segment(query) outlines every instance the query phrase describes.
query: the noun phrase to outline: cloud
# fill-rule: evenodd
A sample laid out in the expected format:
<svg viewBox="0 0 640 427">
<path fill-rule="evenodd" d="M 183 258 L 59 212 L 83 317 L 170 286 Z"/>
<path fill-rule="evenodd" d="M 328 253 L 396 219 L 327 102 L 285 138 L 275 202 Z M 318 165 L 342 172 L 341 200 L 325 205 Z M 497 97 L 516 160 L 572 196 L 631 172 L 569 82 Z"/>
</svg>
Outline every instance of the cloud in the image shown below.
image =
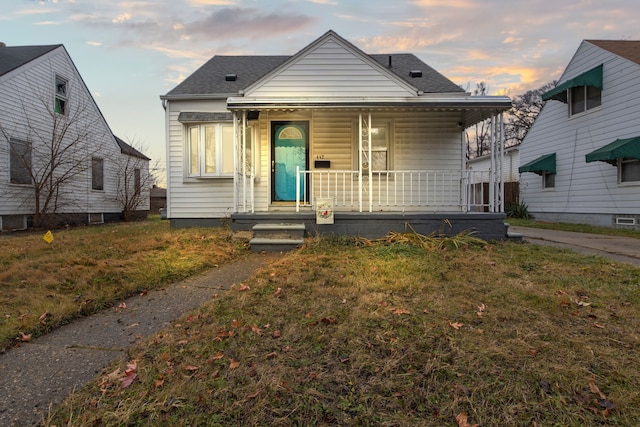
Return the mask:
<svg viewBox="0 0 640 427">
<path fill-rule="evenodd" d="M 193 6 L 231 6 L 236 4 L 236 2 L 231 0 L 188 0 L 188 3 Z"/>
<path fill-rule="evenodd" d="M 60 23 L 61 22 L 53 21 L 42 21 L 40 22 L 36 22 L 32 24 L 35 25 L 39 25 L 43 26 L 48 25 L 59 25 Z"/>
<path fill-rule="evenodd" d="M 89 41 L 88 41 L 85 43 L 91 46 L 101 46 L 102 44 L 101 42 Z"/>
<path fill-rule="evenodd" d="M 113 23 L 122 23 L 131 20 L 132 16 L 128 13 L 124 13 L 113 19 L 112 20 Z"/>
</svg>

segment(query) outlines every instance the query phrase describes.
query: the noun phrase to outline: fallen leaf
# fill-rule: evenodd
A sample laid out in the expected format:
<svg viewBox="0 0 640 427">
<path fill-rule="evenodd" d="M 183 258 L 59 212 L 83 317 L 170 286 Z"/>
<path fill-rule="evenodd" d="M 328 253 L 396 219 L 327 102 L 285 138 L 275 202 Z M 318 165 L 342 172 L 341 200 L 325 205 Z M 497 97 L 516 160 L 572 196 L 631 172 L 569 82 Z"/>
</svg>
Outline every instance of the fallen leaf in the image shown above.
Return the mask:
<svg viewBox="0 0 640 427">
<path fill-rule="evenodd" d="M 44 312 L 39 318 L 40 323 L 44 325 L 46 322 L 46 320 L 50 314 L 49 312 Z"/>
<path fill-rule="evenodd" d="M 478 316 L 482 316 L 485 312 L 486 308 L 486 305 L 482 303 L 481 304 L 477 306 L 477 310 L 476 313 Z"/>
<path fill-rule="evenodd" d="M 133 381 L 137 376 L 137 372 L 132 372 L 130 373 L 126 373 L 125 376 L 120 379 L 121 383 L 121 388 L 125 388 L 131 385 Z"/>
<path fill-rule="evenodd" d="M 154 387 L 157 388 L 161 387 L 164 383 L 164 379 L 163 378 L 159 378 L 154 381 Z"/>
<path fill-rule="evenodd" d="M 473 425 L 468 423 L 468 418 L 466 413 L 464 412 L 460 412 L 455 418 L 458 423 L 458 427 L 478 427 L 481 425 L 477 424 L 473 424 Z"/>
<path fill-rule="evenodd" d="M 252 331 L 258 335 L 260 335 L 262 334 L 262 330 L 254 323 L 251 327 Z"/>
<path fill-rule="evenodd" d="M 586 302 L 581 300 L 574 300 L 577 306 L 583 307 L 590 306 L 591 304 L 590 302 Z"/>
<path fill-rule="evenodd" d="M 281 296 L 282 292 L 282 288 L 280 287 L 278 287 L 276 291 L 273 295 L 276 296 Z"/>
<path fill-rule="evenodd" d="M 122 309 L 126 309 L 127 307 L 125 302 L 123 302 L 119 304 L 118 308 Z"/>
<path fill-rule="evenodd" d="M 199 367 L 192 365 L 185 365 L 184 368 L 185 371 L 193 372 L 199 370 L 197 369 L 201 369 Z"/>
<path fill-rule="evenodd" d="M 274 338 L 277 338 L 281 337 L 281 331 L 279 330 L 274 330 L 273 335 Z"/>
<path fill-rule="evenodd" d="M 30 342 L 31 338 L 32 338 L 32 334 L 24 334 L 23 332 L 19 332 L 20 335 L 19 340 L 22 342 Z"/>
<path fill-rule="evenodd" d="M 273 358 L 277 357 L 277 353 L 275 351 L 267 354 L 266 353 L 266 357 L 269 358 Z"/>
<path fill-rule="evenodd" d="M 335 324 L 337 323 L 337 321 L 335 317 L 329 316 L 331 317 L 325 317 L 321 319 L 321 322 L 328 325 Z"/>
<path fill-rule="evenodd" d="M 456 330 L 459 330 L 465 324 L 458 322 L 451 323 L 450 321 L 449 325 Z"/>
<path fill-rule="evenodd" d="M 256 397 L 260 394 L 261 390 L 257 390 L 256 392 L 246 395 L 245 399 L 252 399 Z"/>
<path fill-rule="evenodd" d="M 599 323 L 594 323 L 594 326 L 601 329 L 605 329 L 605 326 Z"/>
<path fill-rule="evenodd" d="M 595 383 L 595 377 L 592 376 L 589 381 L 589 387 L 591 392 L 598 395 L 601 399 L 606 399 L 606 395 L 600 391 L 596 384 Z"/>
<path fill-rule="evenodd" d="M 395 309 L 390 309 L 391 313 L 396 315 L 411 314 L 410 310 L 402 308 L 397 308 Z"/>
<path fill-rule="evenodd" d="M 235 369 L 239 367 L 240 366 L 240 362 L 232 359 L 229 359 L 229 368 L 231 369 Z"/>
<path fill-rule="evenodd" d="M 238 289 L 238 291 L 246 291 L 250 290 L 250 287 L 249 286 L 245 284 L 241 284 Z"/>
</svg>

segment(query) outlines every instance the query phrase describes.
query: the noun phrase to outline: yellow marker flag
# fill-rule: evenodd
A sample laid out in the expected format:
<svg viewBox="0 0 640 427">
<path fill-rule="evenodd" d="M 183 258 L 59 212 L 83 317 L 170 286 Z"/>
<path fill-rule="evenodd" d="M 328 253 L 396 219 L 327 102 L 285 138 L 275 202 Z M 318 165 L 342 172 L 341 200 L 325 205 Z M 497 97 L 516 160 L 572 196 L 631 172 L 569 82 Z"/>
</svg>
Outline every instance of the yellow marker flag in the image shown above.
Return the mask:
<svg viewBox="0 0 640 427">
<path fill-rule="evenodd" d="M 50 244 L 54 239 L 54 237 L 51 231 L 49 230 L 48 230 L 43 237 L 44 241 Z"/>
</svg>

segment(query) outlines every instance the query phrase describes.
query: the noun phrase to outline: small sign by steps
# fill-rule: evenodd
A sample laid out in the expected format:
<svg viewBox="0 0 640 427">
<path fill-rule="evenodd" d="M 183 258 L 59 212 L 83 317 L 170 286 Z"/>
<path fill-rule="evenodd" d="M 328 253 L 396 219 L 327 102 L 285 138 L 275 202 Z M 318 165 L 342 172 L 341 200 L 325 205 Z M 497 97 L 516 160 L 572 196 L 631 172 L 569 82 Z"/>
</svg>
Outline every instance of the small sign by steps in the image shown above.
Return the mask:
<svg viewBox="0 0 640 427">
<path fill-rule="evenodd" d="M 271 224 L 265 223 L 263 224 L 257 224 L 252 227 L 254 237 L 249 241 L 252 252 L 274 252 L 289 251 L 300 247 L 304 242 L 304 237 L 306 228 L 304 224 L 292 223 Z"/>
</svg>

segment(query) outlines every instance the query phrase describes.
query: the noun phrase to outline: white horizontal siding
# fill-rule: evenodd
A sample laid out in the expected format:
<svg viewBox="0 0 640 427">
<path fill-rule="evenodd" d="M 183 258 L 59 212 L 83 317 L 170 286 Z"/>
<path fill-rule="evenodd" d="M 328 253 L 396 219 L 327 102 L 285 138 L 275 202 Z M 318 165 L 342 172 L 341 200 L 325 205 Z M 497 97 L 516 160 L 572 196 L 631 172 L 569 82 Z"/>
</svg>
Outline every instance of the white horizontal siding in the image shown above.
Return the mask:
<svg viewBox="0 0 640 427">
<path fill-rule="evenodd" d="M 374 65 L 332 39 L 328 39 L 287 66 L 260 86 L 253 89 L 248 95 L 254 97 L 322 97 L 342 96 L 347 97 L 397 97 L 416 96 L 407 88 L 384 73 Z"/>
<path fill-rule="evenodd" d="M 563 79 L 571 78 L 604 63 L 602 106 L 581 115 L 569 118 L 567 105 L 557 101 L 548 101 L 521 146 L 521 164 L 527 163 L 544 154 L 556 152 L 557 170 L 555 189 L 542 190 L 542 177 L 532 173 L 521 174 L 521 197 L 532 213 L 579 213 L 636 214 L 640 209 L 640 185 L 617 185 L 617 168 L 603 162 L 586 163 L 585 155 L 620 138 L 640 136 L 640 104 L 636 101 L 640 93 L 640 65 L 619 57 L 588 43 L 583 43 L 565 71 Z"/>
<path fill-rule="evenodd" d="M 180 112 L 226 112 L 226 103 L 222 101 L 170 101 L 167 106 L 168 133 L 167 140 L 168 148 L 167 152 L 168 216 L 175 219 L 182 218 L 219 218 L 227 216 L 233 212 L 234 198 L 233 178 L 215 178 L 187 179 L 185 172 L 186 137 L 185 126 L 177 120 Z"/>
<path fill-rule="evenodd" d="M 54 101 L 53 91 L 56 73 L 68 80 L 68 102 L 69 116 L 73 125 L 68 132 L 67 141 L 74 137 L 79 140 L 72 156 L 65 156 L 60 159 L 81 164 L 84 171 L 76 175 L 62 187 L 57 212 L 62 213 L 101 212 L 121 212 L 121 207 L 116 199 L 116 162 L 120 155 L 120 150 L 89 93 L 64 49 L 61 47 L 5 75 L 0 78 L 0 125 L 10 137 L 30 141 L 32 145 L 32 162 L 35 169 L 41 160 L 49 159 L 47 145 L 51 140 L 53 120 L 50 113 L 44 108 L 52 109 Z M 3 166 L 0 175 L 0 214 L 32 214 L 34 209 L 32 189 L 9 184 L 9 142 L 3 137 L 0 141 L 0 162 Z M 91 160 L 92 156 L 104 158 L 104 191 L 91 191 Z"/>
</svg>

